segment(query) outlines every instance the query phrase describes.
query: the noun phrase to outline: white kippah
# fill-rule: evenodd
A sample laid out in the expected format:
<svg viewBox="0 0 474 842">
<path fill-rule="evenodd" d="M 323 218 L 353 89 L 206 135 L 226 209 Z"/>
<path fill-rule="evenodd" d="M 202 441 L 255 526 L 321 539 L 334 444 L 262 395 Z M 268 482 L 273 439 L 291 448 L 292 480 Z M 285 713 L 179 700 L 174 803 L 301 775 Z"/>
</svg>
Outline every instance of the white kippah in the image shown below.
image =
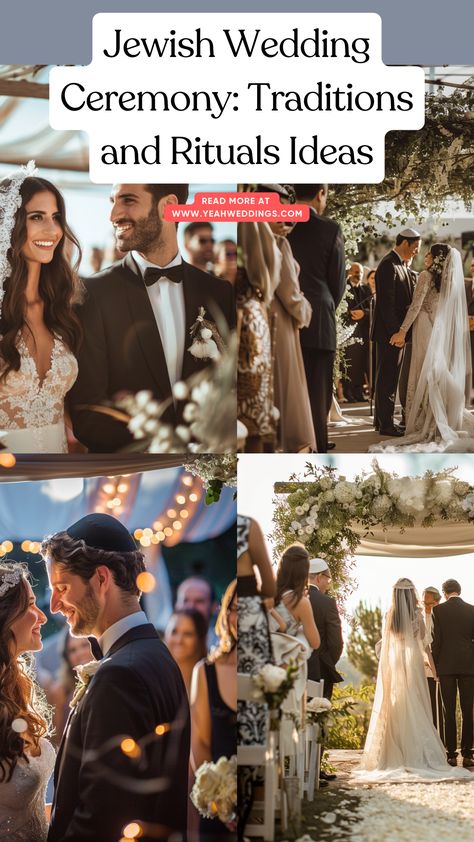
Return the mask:
<svg viewBox="0 0 474 842">
<path fill-rule="evenodd" d="M 417 231 L 415 229 L 409 228 L 405 228 L 399 232 L 399 236 L 410 239 L 421 239 L 421 234 Z"/>
</svg>

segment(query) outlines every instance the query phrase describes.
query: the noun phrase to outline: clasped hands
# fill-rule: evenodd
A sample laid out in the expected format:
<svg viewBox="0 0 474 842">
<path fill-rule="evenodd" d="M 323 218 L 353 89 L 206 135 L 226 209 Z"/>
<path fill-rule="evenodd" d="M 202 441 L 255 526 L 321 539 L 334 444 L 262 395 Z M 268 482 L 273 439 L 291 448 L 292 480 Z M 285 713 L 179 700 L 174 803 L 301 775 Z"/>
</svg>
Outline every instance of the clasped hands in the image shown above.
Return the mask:
<svg viewBox="0 0 474 842">
<path fill-rule="evenodd" d="M 406 335 L 404 331 L 400 330 L 391 336 L 390 340 L 390 344 L 399 348 L 403 348 L 405 344 L 405 337 Z"/>
</svg>

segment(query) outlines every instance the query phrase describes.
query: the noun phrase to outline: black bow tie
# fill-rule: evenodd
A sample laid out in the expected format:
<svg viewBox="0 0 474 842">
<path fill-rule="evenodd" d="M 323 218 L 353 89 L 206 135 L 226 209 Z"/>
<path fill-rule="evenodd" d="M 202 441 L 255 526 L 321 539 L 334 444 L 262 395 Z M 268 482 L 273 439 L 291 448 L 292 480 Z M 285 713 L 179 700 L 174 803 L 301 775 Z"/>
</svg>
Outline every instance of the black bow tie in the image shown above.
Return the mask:
<svg viewBox="0 0 474 842">
<path fill-rule="evenodd" d="M 92 653 L 95 660 L 102 660 L 103 656 L 103 653 L 97 639 L 91 636 L 89 639 L 90 644 Z"/>
<path fill-rule="evenodd" d="M 144 281 L 147 287 L 153 285 L 161 278 L 166 278 L 174 283 L 181 283 L 183 279 L 183 271 L 182 264 L 162 269 L 151 267 L 146 268 L 144 274 Z"/>
</svg>

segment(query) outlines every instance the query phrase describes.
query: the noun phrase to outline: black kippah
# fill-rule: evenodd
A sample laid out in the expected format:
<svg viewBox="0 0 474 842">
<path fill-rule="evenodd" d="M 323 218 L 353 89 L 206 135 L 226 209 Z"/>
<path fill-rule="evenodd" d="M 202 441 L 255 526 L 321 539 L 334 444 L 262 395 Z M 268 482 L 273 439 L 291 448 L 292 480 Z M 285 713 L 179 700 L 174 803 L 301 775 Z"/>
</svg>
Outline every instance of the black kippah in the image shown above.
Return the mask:
<svg viewBox="0 0 474 842">
<path fill-rule="evenodd" d="M 88 547 L 109 551 L 128 552 L 136 550 L 135 542 L 124 525 L 111 515 L 96 513 L 85 516 L 71 526 L 67 528 L 66 532 L 72 539 L 82 539 Z"/>
</svg>

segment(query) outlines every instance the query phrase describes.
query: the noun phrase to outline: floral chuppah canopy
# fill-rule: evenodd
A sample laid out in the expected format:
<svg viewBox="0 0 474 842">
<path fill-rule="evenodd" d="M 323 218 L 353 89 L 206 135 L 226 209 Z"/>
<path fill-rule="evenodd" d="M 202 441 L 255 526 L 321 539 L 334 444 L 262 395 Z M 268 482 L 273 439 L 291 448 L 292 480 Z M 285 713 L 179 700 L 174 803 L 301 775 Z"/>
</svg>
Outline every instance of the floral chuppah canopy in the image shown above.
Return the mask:
<svg viewBox="0 0 474 842">
<path fill-rule="evenodd" d="M 302 481 L 293 475 L 288 482 L 277 482 L 274 487 L 277 498 L 273 520 L 275 524 L 273 535 L 276 553 L 280 554 L 291 542 L 302 542 L 312 556 L 328 558 L 334 585 L 341 599 L 351 591 L 350 576 L 354 554 L 424 556 L 446 555 L 474 552 L 474 486 L 457 478 L 453 468 L 436 473 L 429 471 L 420 476 L 400 476 L 382 470 L 374 460 L 371 473 L 362 473 L 349 482 L 336 468 L 315 466 L 307 461 Z"/>
</svg>

